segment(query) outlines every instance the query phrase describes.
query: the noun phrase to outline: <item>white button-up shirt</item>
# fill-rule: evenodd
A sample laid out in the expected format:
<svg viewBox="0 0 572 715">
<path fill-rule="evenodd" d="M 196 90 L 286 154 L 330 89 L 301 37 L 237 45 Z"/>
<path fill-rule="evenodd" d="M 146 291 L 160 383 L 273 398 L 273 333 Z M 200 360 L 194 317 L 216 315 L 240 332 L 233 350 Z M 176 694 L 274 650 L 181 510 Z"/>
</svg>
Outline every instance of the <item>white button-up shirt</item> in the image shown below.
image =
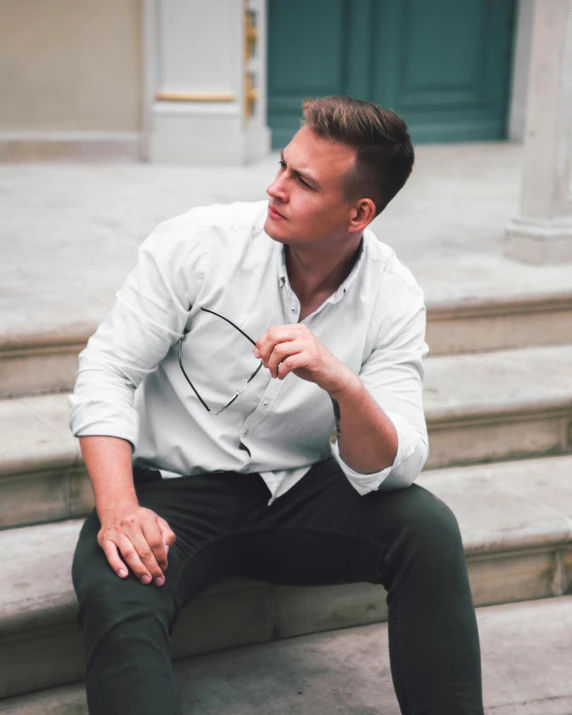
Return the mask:
<svg viewBox="0 0 572 715">
<path fill-rule="evenodd" d="M 331 435 L 335 424 L 330 396 L 316 385 L 290 374 L 283 380 L 274 379 L 263 366 L 241 395 L 217 417 L 207 411 L 185 378 L 181 366 L 204 402 L 213 412 L 225 405 L 257 368 L 250 341 L 231 324 L 201 308 L 217 312 L 255 341 L 271 326 L 298 322 L 301 304 L 289 284 L 283 246 L 264 232 L 268 202 L 199 207 L 161 224 L 140 246 L 138 262 L 116 295 L 116 302 L 80 355 L 74 393 L 69 397 L 71 430 L 76 436 L 105 435 L 126 439 L 134 445 L 134 464 L 160 470 L 164 477 L 226 471 L 261 474 L 271 492 L 270 504 L 300 480 L 313 464 L 333 454 L 352 485 L 361 495 L 380 488 L 408 487 L 419 474 L 429 454 L 422 400 L 423 359 L 426 355 L 425 332 L 426 316 L 423 293 L 409 271 L 397 259 L 394 252 L 368 230 L 364 231 L 361 252 L 348 278 L 304 323 L 327 348 L 360 377 L 362 383 L 392 421 L 399 437 L 395 463 L 376 473 L 360 474 L 345 464 Z"/>
</svg>

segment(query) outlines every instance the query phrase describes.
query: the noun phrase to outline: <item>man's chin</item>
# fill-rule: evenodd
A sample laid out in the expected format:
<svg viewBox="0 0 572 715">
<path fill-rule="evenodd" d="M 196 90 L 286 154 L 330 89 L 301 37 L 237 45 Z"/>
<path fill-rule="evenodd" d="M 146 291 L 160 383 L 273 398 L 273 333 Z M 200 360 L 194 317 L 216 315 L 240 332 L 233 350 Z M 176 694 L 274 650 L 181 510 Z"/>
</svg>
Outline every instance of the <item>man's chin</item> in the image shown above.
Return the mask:
<svg viewBox="0 0 572 715">
<path fill-rule="evenodd" d="M 267 235 L 274 240 L 282 243 L 286 243 L 287 241 L 286 237 L 281 236 L 279 230 L 277 230 L 276 224 L 271 217 L 268 217 L 265 222 L 264 226 L 264 230 Z"/>
</svg>

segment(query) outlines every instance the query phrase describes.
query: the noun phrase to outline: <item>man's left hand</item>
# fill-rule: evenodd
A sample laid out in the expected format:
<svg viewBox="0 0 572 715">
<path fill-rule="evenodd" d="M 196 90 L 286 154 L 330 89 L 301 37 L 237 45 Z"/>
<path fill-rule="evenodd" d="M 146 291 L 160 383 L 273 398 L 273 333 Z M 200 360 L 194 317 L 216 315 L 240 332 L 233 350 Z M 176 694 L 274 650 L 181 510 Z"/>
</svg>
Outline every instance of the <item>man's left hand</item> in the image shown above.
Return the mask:
<svg viewBox="0 0 572 715">
<path fill-rule="evenodd" d="M 348 382 L 356 379 L 355 374 L 323 345 L 304 324 L 298 323 L 291 325 L 274 326 L 268 329 L 257 342 L 253 350 L 255 357 L 261 358 L 265 367 L 269 369 L 273 378 L 283 379 L 291 372 L 302 379 L 313 382 L 333 396 L 347 386 Z"/>
</svg>

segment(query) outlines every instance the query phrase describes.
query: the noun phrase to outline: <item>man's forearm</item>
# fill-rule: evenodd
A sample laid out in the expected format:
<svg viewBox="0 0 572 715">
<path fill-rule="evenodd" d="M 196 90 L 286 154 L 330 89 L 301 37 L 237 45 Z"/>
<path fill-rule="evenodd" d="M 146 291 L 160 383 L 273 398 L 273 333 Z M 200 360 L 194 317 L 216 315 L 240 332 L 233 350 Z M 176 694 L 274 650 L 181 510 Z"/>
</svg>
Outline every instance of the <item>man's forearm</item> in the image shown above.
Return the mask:
<svg viewBox="0 0 572 715">
<path fill-rule="evenodd" d="M 87 436 L 79 438 L 82 453 L 94 492 L 97 512 L 101 520 L 105 513 L 123 506 L 137 505 L 138 501 L 134 486 L 132 464 L 132 449 L 130 443 L 122 439 L 106 436 Z"/>
<path fill-rule="evenodd" d="M 335 414 L 337 435 L 340 453 L 344 461 L 351 469 L 363 474 L 376 473 L 393 464 L 398 449 L 398 435 L 392 422 L 367 391 L 357 376 L 348 381 L 342 390 L 330 394 Z"/>
<path fill-rule="evenodd" d="M 292 372 L 300 378 L 315 383 L 328 393 L 334 404 L 341 457 L 352 470 L 364 474 L 372 474 L 381 471 L 394 463 L 398 446 L 398 435 L 392 422 L 369 394 L 358 377 L 313 335 L 306 325 L 299 323 L 295 325 L 274 326 L 268 329 L 257 342 L 253 350 L 255 357 L 262 359 L 264 366 L 270 370 L 272 377 L 283 379 Z"/>
<path fill-rule="evenodd" d="M 143 584 L 155 583 L 159 588 L 165 584 L 165 571 L 168 566 L 168 550 L 175 542 L 176 536 L 166 521 L 153 511 L 139 505 L 133 482 L 132 457 L 131 443 L 123 439 L 101 436 L 80 437 L 81 447 L 95 495 L 97 511 L 101 524 L 97 539 L 111 567 L 120 578 L 126 578 L 128 574 L 127 565 Z"/>
</svg>

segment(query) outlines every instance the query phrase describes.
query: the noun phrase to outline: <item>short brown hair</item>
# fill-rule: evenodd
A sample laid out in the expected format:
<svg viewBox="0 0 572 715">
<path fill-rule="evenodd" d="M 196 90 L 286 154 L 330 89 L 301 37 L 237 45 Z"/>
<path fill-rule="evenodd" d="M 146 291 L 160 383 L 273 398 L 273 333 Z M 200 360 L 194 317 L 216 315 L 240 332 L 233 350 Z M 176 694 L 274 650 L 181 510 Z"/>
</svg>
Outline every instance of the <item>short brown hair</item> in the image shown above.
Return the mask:
<svg viewBox="0 0 572 715">
<path fill-rule="evenodd" d="M 344 194 L 347 199 L 370 198 L 375 204 L 377 216 L 406 183 L 414 164 L 414 151 L 404 120 L 395 112 L 370 102 L 356 99 L 348 96 L 331 96 L 318 99 L 306 99 L 303 104 L 304 124 L 320 137 L 357 148 L 354 168 L 344 177 Z"/>
</svg>

